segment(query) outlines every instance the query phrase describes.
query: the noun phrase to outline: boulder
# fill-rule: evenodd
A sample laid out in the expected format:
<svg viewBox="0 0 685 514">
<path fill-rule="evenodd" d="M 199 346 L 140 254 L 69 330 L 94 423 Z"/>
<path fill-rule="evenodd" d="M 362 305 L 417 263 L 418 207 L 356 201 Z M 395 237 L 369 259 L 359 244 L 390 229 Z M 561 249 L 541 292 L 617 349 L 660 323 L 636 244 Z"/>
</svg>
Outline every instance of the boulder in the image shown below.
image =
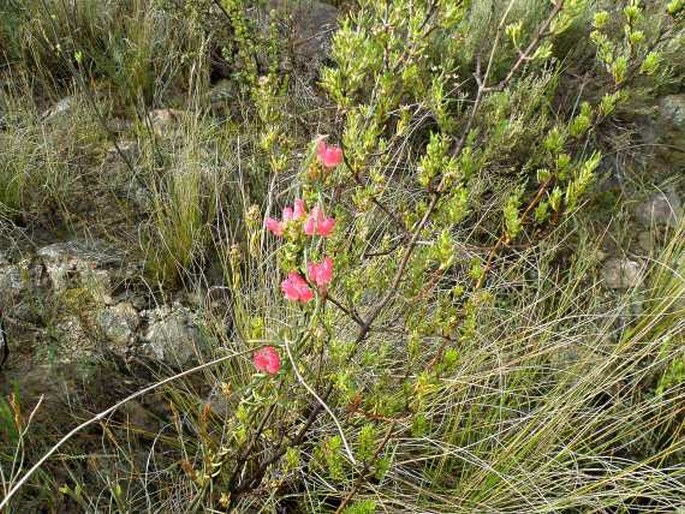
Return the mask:
<svg viewBox="0 0 685 514">
<path fill-rule="evenodd" d="M 31 289 L 32 283 L 32 274 L 29 261 L 25 260 L 16 263 L 12 263 L 7 260 L 4 255 L 0 254 L 0 305 L 5 302 L 14 303 L 15 300 Z"/>
<path fill-rule="evenodd" d="M 167 137 L 179 127 L 184 115 L 183 111 L 172 109 L 156 109 L 149 112 L 148 115 L 151 125 L 155 133 L 159 137 Z"/>
<path fill-rule="evenodd" d="M 66 290 L 72 283 L 77 283 L 88 288 L 95 298 L 105 303 L 110 302 L 109 293 L 111 285 L 110 272 L 106 269 L 119 262 L 119 258 L 95 245 L 88 245 L 74 241 L 68 241 L 49 245 L 38 250 L 37 255 L 44 268 L 50 284 L 54 291 L 60 292 Z"/>
<path fill-rule="evenodd" d="M 98 313 L 97 318 L 98 325 L 102 333 L 108 342 L 112 344 L 112 349 L 118 353 L 124 354 L 128 348 L 136 340 L 136 332 L 141 323 L 140 316 L 132 304 L 128 302 L 122 302 L 113 306 L 105 308 Z"/>
<path fill-rule="evenodd" d="M 643 231 L 638 234 L 637 243 L 639 248 L 648 254 L 653 253 L 656 247 L 655 242 L 655 238 L 653 233 L 649 231 Z"/>
<path fill-rule="evenodd" d="M 74 106 L 74 97 L 68 96 L 61 99 L 55 104 L 46 110 L 41 114 L 41 118 L 45 121 L 51 121 L 66 114 L 70 112 Z"/>
<path fill-rule="evenodd" d="M 284 0 L 271 0 L 268 5 L 269 9 L 278 12 L 287 16 L 293 51 L 294 63 L 299 71 L 298 80 L 308 84 L 317 79 L 320 69 L 330 57 L 332 37 L 336 29 L 339 12 L 337 8 L 330 4 L 313 0 L 300 1 Z M 269 15 L 267 15 L 263 24 L 264 31 L 269 24 Z"/>
<path fill-rule="evenodd" d="M 9 264 L 5 265 L 0 264 L 0 292 L 19 292 L 24 288 L 27 283 L 25 276 L 26 268 L 21 265 L 13 265 Z"/>
<path fill-rule="evenodd" d="M 685 130 L 685 94 L 676 94 L 674 95 L 669 95 L 662 98 L 659 105 L 661 116 L 682 130 Z"/>
<path fill-rule="evenodd" d="M 193 319 L 192 311 L 179 305 L 164 306 L 141 313 L 148 321 L 147 329 L 143 337 L 143 353 L 150 357 L 171 365 L 182 366 L 190 362 L 197 353 L 200 340 L 198 328 Z"/>
<path fill-rule="evenodd" d="M 54 330 L 53 338 L 58 346 L 56 349 L 56 361 L 65 364 L 84 362 L 92 360 L 96 350 L 96 345 L 94 339 L 89 336 L 88 332 L 84 327 L 79 317 L 72 315 L 67 315 L 54 326 Z M 48 357 L 48 363 L 53 357 Z"/>
<path fill-rule="evenodd" d="M 642 267 L 640 263 L 634 260 L 617 258 L 611 258 L 606 261 L 602 267 L 601 274 L 605 286 L 611 289 L 627 289 L 637 287 L 641 284 L 643 279 L 642 272 Z"/>
<path fill-rule="evenodd" d="M 665 191 L 656 193 L 652 195 L 644 201 L 636 205 L 634 209 L 634 214 L 639 221 L 646 226 L 651 226 L 652 224 L 672 227 L 676 227 L 679 223 L 683 216 L 683 210 L 682 203 L 678 194 L 673 188 Z"/>
<path fill-rule="evenodd" d="M 296 54 L 304 60 L 309 61 L 319 62 L 328 57 L 331 49 L 330 43 L 334 32 L 337 27 L 338 10 L 334 5 L 312 0 L 304 2 L 286 2 L 292 6 L 293 29 L 296 39 Z M 276 0 L 271 3 L 278 5 L 285 2 Z"/>
</svg>

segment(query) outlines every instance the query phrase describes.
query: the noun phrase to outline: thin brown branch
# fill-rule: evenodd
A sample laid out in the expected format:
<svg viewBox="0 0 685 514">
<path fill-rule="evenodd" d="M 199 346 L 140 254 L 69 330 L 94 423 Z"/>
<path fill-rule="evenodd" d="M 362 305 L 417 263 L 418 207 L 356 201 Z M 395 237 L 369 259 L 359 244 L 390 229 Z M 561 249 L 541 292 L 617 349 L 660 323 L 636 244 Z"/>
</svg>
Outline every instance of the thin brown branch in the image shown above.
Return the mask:
<svg viewBox="0 0 685 514">
<path fill-rule="evenodd" d="M 337 508 L 334 514 L 338 514 L 342 513 L 351 500 L 356 496 L 365 480 L 366 480 L 373 463 L 389 441 L 396 423 L 394 421 L 388 428 L 383 439 L 371 458 L 367 460 L 363 468 L 352 489 Z"/>
<path fill-rule="evenodd" d="M 334 305 L 345 314 L 351 318 L 356 323 L 361 326 L 363 326 L 364 322 L 359 316 L 352 308 L 348 308 L 344 306 L 341 302 L 337 300 L 329 294 L 326 295 L 326 300 L 330 301 Z"/>
<path fill-rule="evenodd" d="M 533 38 L 525 50 L 520 54 L 518 59 L 510 70 L 504 79 L 494 86 L 485 88 L 489 91 L 500 91 L 505 88 L 524 63 L 529 61 L 541 41 L 549 35 L 548 30 L 553 21 L 563 8 L 564 0 L 559 0 L 555 5 L 550 14 L 540 26 L 536 32 Z"/>
</svg>

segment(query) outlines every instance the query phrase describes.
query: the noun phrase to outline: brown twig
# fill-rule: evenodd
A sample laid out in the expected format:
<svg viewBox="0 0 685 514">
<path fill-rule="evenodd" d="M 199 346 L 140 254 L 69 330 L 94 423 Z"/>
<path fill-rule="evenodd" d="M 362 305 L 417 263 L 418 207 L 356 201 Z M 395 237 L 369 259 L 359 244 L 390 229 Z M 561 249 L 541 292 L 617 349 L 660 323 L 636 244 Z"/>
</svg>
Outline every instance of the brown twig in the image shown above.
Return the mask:
<svg viewBox="0 0 685 514">
<path fill-rule="evenodd" d="M 488 91 L 502 91 L 506 86 L 524 63 L 529 61 L 531 56 L 536 49 L 541 40 L 550 35 L 547 31 L 553 21 L 563 8 L 564 0 L 558 0 L 550 14 L 540 26 L 526 49 L 520 54 L 518 59 L 514 65 L 509 71 L 505 78 L 496 85 L 485 89 Z"/>
<path fill-rule="evenodd" d="M 369 197 L 373 204 L 385 214 L 397 227 L 405 236 L 408 233 L 405 224 L 374 194 L 370 194 Z M 351 174 L 354 179 L 356 184 L 361 187 L 365 186 L 360 177 L 358 172 L 354 171 L 349 162 L 347 156 L 347 152 L 345 152 L 343 147 L 343 158 L 346 165 L 351 172 Z"/>
<path fill-rule="evenodd" d="M 343 512 L 346 507 L 349 503 L 359 491 L 368 474 L 372 467 L 373 463 L 389 441 L 396 422 L 393 421 L 387 431 L 384 438 L 381 442 L 371 458 L 367 460 L 363 468 L 352 489 L 337 508 L 334 514 L 339 514 Z"/>
<path fill-rule="evenodd" d="M 344 313 L 350 317 L 356 323 L 361 326 L 363 326 L 364 322 L 359 316 L 353 309 L 354 308 L 349 308 L 345 307 L 342 303 L 337 300 L 328 293 L 326 295 L 326 300 L 330 301 L 334 305 Z"/>
</svg>

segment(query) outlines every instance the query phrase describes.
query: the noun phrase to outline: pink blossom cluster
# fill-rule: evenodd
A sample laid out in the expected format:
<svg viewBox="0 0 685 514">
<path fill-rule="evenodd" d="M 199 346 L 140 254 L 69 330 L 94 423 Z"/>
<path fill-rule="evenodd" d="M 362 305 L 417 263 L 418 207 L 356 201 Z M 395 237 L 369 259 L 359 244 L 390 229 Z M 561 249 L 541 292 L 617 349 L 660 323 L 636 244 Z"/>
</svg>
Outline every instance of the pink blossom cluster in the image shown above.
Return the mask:
<svg viewBox="0 0 685 514">
<path fill-rule="evenodd" d="M 309 280 L 319 287 L 324 287 L 328 285 L 332 279 L 333 267 L 333 261 L 330 257 L 326 257 L 319 263 L 313 263 L 311 262 L 307 264 L 307 273 Z"/>
<path fill-rule="evenodd" d="M 282 216 L 280 221 L 270 217 L 266 219 L 265 226 L 268 230 L 278 237 L 282 237 L 288 224 L 292 222 L 296 222 L 306 218 L 303 225 L 303 230 L 306 235 L 311 236 L 318 235 L 324 237 L 331 235 L 335 226 L 335 222 L 334 218 L 325 216 L 323 211 L 319 206 L 314 207 L 310 213 L 307 213 L 305 204 L 302 199 L 296 199 L 293 207 L 288 206 L 283 209 Z"/>
<path fill-rule="evenodd" d="M 270 217 L 265 220 L 265 227 L 275 235 L 279 237 L 283 236 L 286 225 L 292 221 L 297 221 L 303 218 L 306 214 L 306 207 L 304 201 L 301 199 L 296 199 L 293 206 L 287 206 L 283 209 L 281 222 L 275 219 Z"/>
<path fill-rule="evenodd" d="M 317 155 L 321 163 L 327 168 L 332 168 L 341 164 L 343 160 L 343 153 L 341 147 L 334 145 L 328 145 L 322 138 L 317 145 Z"/>
<path fill-rule="evenodd" d="M 308 214 L 304 200 L 296 199 L 293 206 L 288 206 L 283 209 L 282 217 L 280 221 L 269 217 L 265 222 L 265 227 L 278 237 L 282 237 L 288 224 L 303 220 L 302 229 L 305 235 L 327 237 L 331 235 L 335 227 L 335 218 L 326 216 L 322 208 L 316 206 Z M 314 294 L 310 287 L 310 282 L 323 291 L 332 279 L 333 271 L 333 261 L 330 257 L 326 257 L 320 262 L 311 262 L 307 264 L 307 276 L 309 284 L 298 271 L 291 271 L 281 285 L 281 289 L 286 299 L 303 303 L 309 302 L 314 298 Z"/>
<path fill-rule="evenodd" d="M 264 227 L 278 237 L 283 237 L 286 229 L 290 224 L 302 222 L 302 230 L 305 235 L 327 237 L 331 235 L 335 227 L 335 219 L 326 216 L 322 208 L 315 206 L 308 214 L 305 202 L 301 199 L 296 199 L 292 207 L 288 206 L 283 209 L 281 219 L 267 218 Z M 313 284 L 324 293 L 333 276 L 333 260 L 329 257 L 325 257 L 319 262 L 307 262 L 307 278 L 309 282 L 297 271 L 291 271 L 281 285 L 281 289 L 286 299 L 297 302 L 306 303 L 314 299 L 314 293 L 309 284 Z M 254 353 L 253 364 L 258 371 L 270 374 L 276 374 L 281 369 L 281 361 L 278 351 L 272 346 L 267 346 Z M 332 168 L 341 164 L 343 160 L 342 148 L 334 145 L 328 145 L 322 139 L 317 146 L 317 156 L 325 168 Z"/>
<path fill-rule="evenodd" d="M 296 271 L 291 271 L 288 276 L 281 284 L 281 289 L 286 299 L 303 303 L 307 303 L 313 299 L 314 295 L 307 281 Z M 333 273 L 333 262 L 330 257 L 326 257 L 320 263 L 312 262 L 308 263 L 307 268 L 307 277 L 310 282 L 314 284 L 323 291 L 332 279 Z"/>
<path fill-rule="evenodd" d="M 271 374 L 277 373 L 281 367 L 281 362 L 279 352 L 272 346 L 267 346 L 255 352 L 253 359 L 253 363 L 256 369 L 261 372 Z"/>
<path fill-rule="evenodd" d="M 325 237 L 329 236 L 332 232 L 335 226 L 335 220 L 330 217 L 326 217 L 322 209 L 318 207 L 314 207 L 304 224 L 303 229 L 305 234 L 311 236 L 317 235 Z"/>
</svg>

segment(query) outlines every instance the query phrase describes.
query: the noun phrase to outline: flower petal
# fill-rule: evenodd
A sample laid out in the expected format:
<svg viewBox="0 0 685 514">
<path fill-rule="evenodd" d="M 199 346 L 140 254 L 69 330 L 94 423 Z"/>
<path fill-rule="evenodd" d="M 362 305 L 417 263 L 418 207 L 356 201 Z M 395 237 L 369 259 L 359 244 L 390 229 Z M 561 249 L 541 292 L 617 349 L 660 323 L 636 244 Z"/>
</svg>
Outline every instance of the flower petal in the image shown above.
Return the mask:
<svg viewBox="0 0 685 514">
<path fill-rule="evenodd" d="M 255 352 L 253 359 L 253 363 L 258 371 L 273 374 L 277 373 L 281 367 L 280 355 L 275 348 L 271 346 L 267 346 Z"/>
<path fill-rule="evenodd" d="M 283 235 L 283 227 L 282 223 L 270 217 L 265 220 L 265 227 L 275 235 L 279 237 Z"/>
</svg>

